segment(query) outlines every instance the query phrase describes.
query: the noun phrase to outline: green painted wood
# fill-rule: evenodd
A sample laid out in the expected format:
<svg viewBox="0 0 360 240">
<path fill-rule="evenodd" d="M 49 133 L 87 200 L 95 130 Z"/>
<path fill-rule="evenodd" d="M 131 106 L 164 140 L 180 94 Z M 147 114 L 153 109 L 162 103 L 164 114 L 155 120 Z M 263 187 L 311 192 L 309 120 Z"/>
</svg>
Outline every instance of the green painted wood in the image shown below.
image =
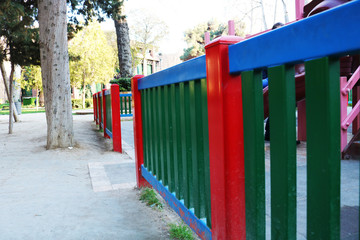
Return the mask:
<svg viewBox="0 0 360 240">
<path fill-rule="evenodd" d="M 110 95 L 106 95 L 105 98 L 106 110 L 105 108 L 106 114 L 106 128 L 112 132 L 112 116 L 111 112 L 112 114 L 111 103 L 111 95 L 109 94 Z"/>
<path fill-rule="evenodd" d="M 156 88 L 152 88 L 152 101 L 153 121 L 153 142 L 154 156 L 153 154 L 154 160 L 154 164 L 153 173 L 156 177 L 157 180 L 160 180 L 159 175 L 158 177 L 159 171 L 159 167 L 160 169 L 159 162 L 159 144 L 158 137 L 159 139 L 159 134 L 158 127 L 159 129 L 158 122 L 158 112 L 157 105 L 158 107 L 157 100 Z"/>
<path fill-rule="evenodd" d="M 165 116 L 168 115 L 168 112 L 164 105 L 165 101 L 164 96 L 164 91 L 165 86 L 161 86 L 163 87 L 157 87 L 158 89 L 158 101 L 159 113 L 158 111 L 159 117 L 159 139 L 160 145 L 159 143 L 161 170 L 161 175 L 164 187 L 168 185 L 168 183 L 167 164 L 169 160 L 170 159 L 166 159 L 167 153 L 166 135 L 165 133 L 168 127 L 165 123 Z"/>
<path fill-rule="evenodd" d="M 148 108 L 149 108 L 147 100 L 147 94 L 148 94 L 146 90 L 142 90 L 141 92 L 142 116 L 143 138 L 143 145 L 144 163 L 145 169 L 146 167 L 149 171 L 149 139 L 148 141 L 149 133 L 149 129 L 148 125 L 149 123 Z"/>
<path fill-rule="evenodd" d="M 171 86 L 167 85 L 165 86 L 164 87 L 164 110 L 165 124 L 164 122 L 165 130 L 165 137 L 166 155 L 165 155 L 167 171 L 168 185 L 170 191 L 173 192 L 175 191 L 175 186 L 174 167 L 175 161 L 174 163 L 173 142 L 173 123 L 171 117 L 172 117 L 171 100 Z"/>
<path fill-rule="evenodd" d="M 162 105 L 163 103 L 162 91 L 162 87 L 156 87 L 156 98 L 157 112 L 156 110 L 157 118 L 157 122 L 156 120 L 157 126 L 157 143 L 158 153 L 157 157 L 158 161 L 158 171 L 157 176 L 158 174 L 158 180 L 164 181 L 163 182 L 163 184 L 166 185 L 165 178 L 164 180 L 165 166 L 165 162 L 164 155 L 163 150 L 164 152 L 164 147 L 163 140 L 164 142 L 163 133 L 164 126 L 163 121 L 163 110 L 164 110 Z"/>
<path fill-rule="evenodd" d="M 120 99 L 120 114 L 123 114 L 123 97 L 118 98 Z"/>
<path fill-rule="evenodd" d="M 273 67 L 268 69 L 269 77 L 269 112 L 271 121 L 270 128 L 271 136 L 270 141 L 271 183 L 271 233 L 272 239 L 296 239 L 296 140 L 295 89 L 294 66 L 281 66 Z"/>
<path fill-rule="evenodd" d="M 131 112 L 132 106 L 131 107 L 132 102 L 131 104 L 132 97 L 129 97 L 129 114 L 133 113 Z"/>
<path fill-rule="evenodd" d="M 244 140 L 245 192 L 246 216 L 246 235 L 247 239 L 265 239 L 265 168 L 264 145 L 263 97 L 262 90 L 262 76 L 261 71 L 246 71 L 241 74 L 242 80 L 243 110 L 245 116 L 244 119 Z"/>
<path fill-rule="evenodd" d="M 198 188 L 199 196 L 198 194 L 199 199 L 198 200 L 199 204 L 198 217 L 202 218 L 206 218 L 206 196 L 205 189 L 206 191 L 205 161 L 206 161 L 205 157 L 204 140 L 205 142 L 203 130 L 204 131 L 203 125 L 205 121 L 207 123 L 208 117 L 204 118 L 202 111 L 203 106 L 202 85 L 202 80 L 195 80 L 195 108 L 196 118 L 195 122 L 196 126 L 196 132 L 197 136 L 196 140 L 197 152 L 197 160 Z"/>
<path fill-rule="evenodd" d="M 306 75 L 305 83 L 306 87 L 306 93 L 307 141 L 307 239 L 340 239 L 340 134 L 340 100 L 339 61 L 331 59 L 328 57 L 309 61 L 305 63 Z"/>
<path fill-rule="evenodd" d="M 124 113 L 127 114 L 128 104 L 128 100 L 127 102 L 128 97 L 124 97 Z"/>
<path fill-rule="evenodd" d="M 191 166 L 192 181 L 190 184 L 192 187 L 191 195 L 193 198 L 193 206 L 195 210 L 195 216 L 201 216 L 200 207 L 200 191 L 199 184 L 200 186 L 199 179 L 199 169 L 202 167 L 198 165 L 201 157 L 201 150 L 199 144 L 199 130 L 197 125 L 197 121 L 201 121 L 201 119 L 197 119 L 196 108 L 198 103 L 196 102 L 195 81 L 189 81 L 189 94 L 190 106 L 189 110 L 190 118 L 190 130 L 191 138 L 190 136 L 191 146 L 191 150 L 192 158 L 191 156 L 192 161 L 188 162 Z"/>
<path fill-rule="evenodd" d="M 154 134 L 154 130 L 153 108 L 152 110 L 153 103 L 151 94 L 152 90 L 151 89 L 147 89 L 145 90 L 147 93 L 147 115 L 149 119 L 148 125 L 147 126 L 149 130 L 148 143 L 149 141 L 149 170 L 154 174 L 155 165 L 154 160 L 154 138 L 153 140 Z"/>
<path fill-rule="evenodd" d="M 170 88 L 170 105 L 172 117 L 171 118 L 172 123 L 173 145 L 174 172 L 175 191 L 178 199 L 184 199 L 184 189 L 182 179 L 183 179 L 182 156 L 182 146 L 181 135 L 180 112 L 180 88 L 178 84 L 172 84 Z"/>
<path fill-rule="evenodd" d="M 186 83 L 183 82 L 179 84 L 180 109 L 180 118 L 181 130 L 181 138 L 182 146 L 181 144 L 182 154 L 181 152 L 182 160 L 182 183 L 184 187 L 184 203 L 187 208 L 191 208 L 189 207 L 192 206 L 190 199 L 190 187 L 189 185 L 191 181 L 189 179 L 191 175 L 191 172 L 189 172 L 188 160 L 189 156 L 189 146 L 192 144 L 189 141 L 189 132 L 188 128 L 187 128 L 189 124 L 187 124 L 188 120 L 188 114 L 189 116 L 188 109 L 189 103 L 188 92 L 186 89 Z"/>
<path fill-rule="evenodd" d="M 204 190 L 204 194 L 205 216 L 207 220 L 207 224 L 211 229 L 211 205 L 210 182 L 210 177 L 209 154 L 209 142 L 208 121 L 208 117 L 207 94 L 207 81 L 206 79 L 202 79 L 200 80 L 201 88 L 201 110 L 198 112 L 201 112 L 202 116 L 202 128 L 203 140 L 202 144 L 203 144 L 204 159 L 203 166 Z"/>
<path fill-rule="evenodd" d="M 104 119 L 103 116 L 104 116 L 103 111 L 103 95 L 100 99 L 100 103 L 101 105 L 100 106 L 101 118 L 101 122 L 102 124 Z M 100 123 L 100 130 L 102 128 Z"/>
</svg>

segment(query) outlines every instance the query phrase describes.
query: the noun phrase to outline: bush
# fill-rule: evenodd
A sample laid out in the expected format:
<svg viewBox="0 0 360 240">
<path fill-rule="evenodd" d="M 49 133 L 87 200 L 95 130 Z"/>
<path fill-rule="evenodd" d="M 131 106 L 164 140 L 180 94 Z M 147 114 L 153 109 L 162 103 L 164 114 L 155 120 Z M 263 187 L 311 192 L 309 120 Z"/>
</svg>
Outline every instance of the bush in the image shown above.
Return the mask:
<svg viewBox="0 0 360 240">
<path fill-rule="evenodd" d="M 129 91 L 131 91 L 131 78 L 124 78 L 120 76 L 120 73 L 119 73 L 113 77 L 115 78 L 109 82 L 112 84 L 118 84 L 120 92 Z"/>
<path fill-rule="evenodd" d="M 74 99 L 70 100 L 72 101 L 72 108 L 83 108 L 82 103 L 82 99 Z M 93 99 L 85 99 L 85 108 L 88 108 L 93 107 Z"/>
<path fill-rule="evenodd" d="M 81 108 L 82 106 L 82 100 L 80 99 L 73 99 L 71 100 L 72 102 L 72 108 Z"/>
</svg>

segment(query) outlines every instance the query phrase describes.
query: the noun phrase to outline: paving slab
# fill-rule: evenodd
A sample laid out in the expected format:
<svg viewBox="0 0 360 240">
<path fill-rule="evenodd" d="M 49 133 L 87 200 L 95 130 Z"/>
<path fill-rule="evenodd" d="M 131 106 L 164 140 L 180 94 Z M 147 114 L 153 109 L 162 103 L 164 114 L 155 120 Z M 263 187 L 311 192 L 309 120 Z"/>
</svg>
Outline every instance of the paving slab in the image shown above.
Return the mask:
<svg viewBox="0 0 360 240">
<path fill-rule="evenodd" d="M 153 210 L 138 200 L 138 190 L 134 189 L 135 185 L 135 172 L 132 168 L 134 160 L 126 154 L 111 152 L 111 141 L 103 138 L 95 128 L 92 115 L 74 115 L 75 146 L 71 149 L 46 150 L 46 126 L 45 113 L 21 115 L 21 123 L 14 123 L 14 134 L 8 136 L 8 116 L 0 116 L 0 239 L 91 239 L 140 239 L 169 239 L 167 228 L 168 219 L 165 213 Z M 117 176 L 116 171 L 122 172 L 125 168 L 127 172 L 122 179 Z"/>
</svg>

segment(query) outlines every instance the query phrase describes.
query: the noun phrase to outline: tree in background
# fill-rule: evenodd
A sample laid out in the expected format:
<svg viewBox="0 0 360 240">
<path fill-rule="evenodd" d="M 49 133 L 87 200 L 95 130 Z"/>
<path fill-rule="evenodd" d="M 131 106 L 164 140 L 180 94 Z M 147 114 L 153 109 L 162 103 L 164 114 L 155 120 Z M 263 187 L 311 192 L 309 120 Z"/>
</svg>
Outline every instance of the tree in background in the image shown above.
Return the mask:
<svg viewBox="0 0 360 240">
<path fill-rule="evenodd" d="M 26 2 L 32 2 L 37 10 L 40 33 L 40 45 L 42 76 L 46 110 L 47 126 L 47 149 L 69 147 L 73 147 L 73 125 L 70 84 L 69 61 L 67 42 L 67 30 L 70 29 L 78 29 L 79 22 L 77 18 L 80 14 L 87 24 L 92 19 L 97 18 L 98 22 L 104 20 L 104 16 L 111 17 L 120 10 L 123 0 L 88 0 L 84 1 L 76 0 L 62 0 L 56 1 L 36 0 L 26 0 Z M 70 10 L 72 14 L 69 20 L 70 26 L 76 26 L 68 29 L 67 21 L 67 1 L 69 4 Z"/>
<path fill-rule="evenodd" d="M 142 59 L 141 60 L 144 65 L 144 69 L 146 66 L 146 54 L 151 50 L 156 50 L 160 42 L 168 33 L 168 28 L 165 22 L 159 19 L 155 16 L 150 14 L 144 10 L 140 10 L 134 14 L 134 21 L 131 26 L 130 33 L 131 37 L 135 44 L 134 46 L 137 48 L 140 53 Z M 132 52 L 136 55 L 136 50 Z"/>
<path fill-rule="evenodd" d="M 190 29 L 185 32 L 185 40 L 189 48 L 184 49 L 184 54 L 179 58 L 184 61 L 206 54 L 205 53 L 205 32 L 210 32 L 210 40 L 211 40 L 222 35 L 227 34 L 228 30 L 228 24 L 219 23 L 215 20 L 212 20 L 205 23 L 198 24 L 194 28 Z M 236 29 L 235 35 L 240 36 L 244 36 L 244 30 L 245 26 L 240 20 L 235 20 L 235 31 Z"/>
<path fill-rule="evenodd" d="M 39 56 L 38 33 L 37 29 L 33 27 L 36 9 L 33 9 L 31 4 L 23 0 L 4 0 L 0 2 L 0 36 L 1 40 L 0 45 L 0 68 L 9 101 L 9 134 L 13 133 L 13 124 L 12 117 L 14 117 L 17 122 L 17 116 L 13 101 L 13 84 L 15 67 L 16 65 L 25 66 L 32 64 L 39 64 Z M 10 61 L 11 69 L 8 78 L 4 65 L 4 61 Z"/>
<path fill-rule="evenodd" d="M 85 107 L 85 93 L 87 86 L 97 83 L 107 83 L 114 76 L 116 59 L 116 54 L 113 49 L 108 43 L 105 34 L 100 28 L 100 24 L 93 22 L 75 35 L 75 37 L 69 42 L 69 52 L 71 56 L 76 56 L 76 59 L 70 61 L 70 75 L 71 85 L 82 89 L 82 99 L 83 107 Z"/>
<path fill-rule="evenodd" d="M 126 17 L 122 14 L 123 10 L 121 7 L 121 10 L 115 14 L 113 14 L 113 18 L 115 26 L 116 33 L 117 39 L 118 59 L 119 69 L 121 77 L 126 78 L 130 78 L 132 74 L 132 60 L 130 44 L 129 31 L 129 29 Z"/>
<path fill-rule="evenodd" d="M 40 66 L 34 65 L 29 65 L 31 66 L 27 66 L 22 70 L 22 74 L 20 80 L 19 78 L 21 88 L 26 90 L 28 91 L 34 89 L 36 90 L 36 110 L 38 110 L 39 102 L 39 97 L 38 99 L 39 94 L 42 90 L 42 83 L 41 70 Z"/>
</svg>

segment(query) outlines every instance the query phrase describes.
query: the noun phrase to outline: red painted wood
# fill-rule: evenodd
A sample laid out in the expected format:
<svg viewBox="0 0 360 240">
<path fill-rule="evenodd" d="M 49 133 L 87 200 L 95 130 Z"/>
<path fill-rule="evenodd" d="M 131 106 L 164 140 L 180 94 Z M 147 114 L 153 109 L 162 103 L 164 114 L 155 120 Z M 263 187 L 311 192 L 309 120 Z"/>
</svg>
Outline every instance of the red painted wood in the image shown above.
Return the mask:
<svg viewBox="0 0 360 240">
<path fill-rule="evenodd" d="M 151 186 L 143 177 L 141 173 L 141 166 L 144 162 L 143 143 L 143 137 L 142 118 L 141 92 L 138 89 L 138 79 L 145 77 L 142 75 L 137 75 L 132 78 L 131 85 L 132 93 L 132 97 L 134 105 L 133 120 L 134 135 L 135 155 L 136 174 L 137 186 L 138 188 L 147 186 Z"/>
<path fill-rule="evenodd" d="M 103 124 L 104 136 L 105 138 L 109 138 L 111 137 L 107 135 L 109 134 L 107 134 L 105 128 L 106 130 L 106 102 L 105 91 L 108 89 L 103 89 L 102 92 L 103 104 L 102 108 L 103 106 Z"/>
<path fill-rule="evenodd" d="M 113 148 L 115 152 L 119 152 L 122 153 L 121 131 L 121 127 L 120 108 L 120 96 L 119 85 L 117 84 L 112 84 L 111 87 L 111 97 L 112 117 L 112 130 Z"/>
<path fill-rule="evenodd" d="M 211 199 L 212 233 L 212 239 L 245 239 L 246 235 L 245 214 L 245 190 L 244 165 L 243 124 L 241 76 L 229 76 L 228 46 L 240 41 L 242 38 L 232 37 L 222 37 L 206 45 L 207 81 L 208 109 L 209 137 L 210 169 Z"/>
<path fill-rule="evenodd" d="M 306 100 L 304 99 L 297 103 L 298 113 L 298 140 L 302 141 L 306 141 Z"/>
<path fill-rule="evenodd" d="M 99 129 L 101 129 L 102 115 L 101 110 L 100 112 L 100 107 L 99 108 L 99 120 L 98 118 Z M 97 94 L 98 98 L 97 96 L 97 106 L 100 106 L 101 106 L 100 92 L 101 92 L 100 90 Z"/>
<path fill-rule="evenodd" d="M 97 93 L 93 94 L 93 108 L 94 120 L 96 123 L 97 125 L 97 116 L 96 118 L 97 114 L 96 99 L 96 94 Z"/>
<path fill-rule="evenodd" d="M 355 86 L 352 91 L 352 106 L 355 106 L 358 101 L 360 101 L 360 86 Z M 355 119 L 353 122 L 352 127 L 352 133 L 355 135 L 360 128 L 360 113 Z"/>
</svg>

